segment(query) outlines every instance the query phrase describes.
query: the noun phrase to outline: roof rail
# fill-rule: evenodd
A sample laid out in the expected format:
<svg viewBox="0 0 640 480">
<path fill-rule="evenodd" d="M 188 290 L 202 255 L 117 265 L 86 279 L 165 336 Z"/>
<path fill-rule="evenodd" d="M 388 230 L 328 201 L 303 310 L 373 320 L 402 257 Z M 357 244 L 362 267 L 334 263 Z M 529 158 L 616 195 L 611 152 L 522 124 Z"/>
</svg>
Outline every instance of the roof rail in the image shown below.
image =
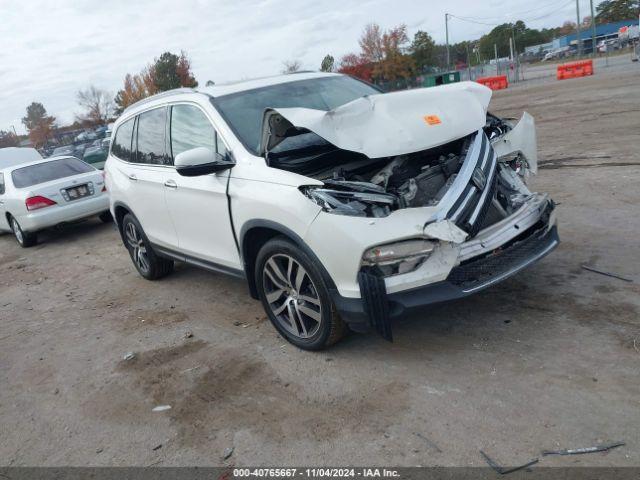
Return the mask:
<svg viewBox="0 0 640 480">
<path fill-rule="evenodd" d="M 182 88 L 178 88 L 158 93 L 140 100 L 128 106 L 122 113 L 123 114 L 129 110 L 134 108 L 164 97 L 173 95 L 178 94 L 196 93 L 197 91 L 192 88 L 184 87 Z"/>
</svg>

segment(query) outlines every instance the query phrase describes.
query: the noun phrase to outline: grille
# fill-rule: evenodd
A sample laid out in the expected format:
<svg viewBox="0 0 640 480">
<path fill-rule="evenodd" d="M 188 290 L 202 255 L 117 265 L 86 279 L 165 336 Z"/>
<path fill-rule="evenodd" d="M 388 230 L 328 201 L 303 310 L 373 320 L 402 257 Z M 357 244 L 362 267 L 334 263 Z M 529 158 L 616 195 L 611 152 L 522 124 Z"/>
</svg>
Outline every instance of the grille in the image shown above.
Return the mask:
<svg viewBox="0 0 640 480">
<path fill-rule="evenodd" d="M 477 288 L 489 283 L 495 278 L 502 277 L 525 266 L 532 260 L 537 258 L 557 242 L 557 235 L 555 227 L 545 232 L 546 225 L 534 226 L 508 247 L 499 249 L 489 255 L 476 260 L 471 260 L 453 269 L 446 280 L 466 290 Z"/>
<path fill-rule="evenodd" d="M 471 179 L 459 199 L 455 203 L 446 216 L 457 224 L 456 225 L 468 233 L 470 238 L 475 236 L 481 229 L 485 218 L 495 195 L 497 184 L 497 159 L 488 139 L 483 132 L 479 132 L 475 142 L 481 141 L 481 145 L 478 156 L 476 160 L 475 168 L 482 170 L 486 180 L 483 190 L 479 188 Z"/>
</svg>

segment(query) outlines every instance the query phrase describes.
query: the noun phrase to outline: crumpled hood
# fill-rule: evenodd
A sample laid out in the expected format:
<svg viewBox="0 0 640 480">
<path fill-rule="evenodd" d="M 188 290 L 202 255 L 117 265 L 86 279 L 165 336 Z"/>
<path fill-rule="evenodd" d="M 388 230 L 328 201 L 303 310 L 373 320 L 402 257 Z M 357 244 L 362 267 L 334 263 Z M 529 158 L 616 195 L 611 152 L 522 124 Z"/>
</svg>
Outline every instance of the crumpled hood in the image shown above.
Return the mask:
<svg viewBox="0 0 640 480">
<path fill-rule="evenodd" d="M 288 136 L 295 135 L 296 129 L 307 129 L 339 148 L 361 153 L 372 159 L 411 153 L 435 147 L 458 139 L 481 129 L 486 124 L 486 113 L 492 93 L 490 89 L 475 82 L 461 82 L 454 84 L 432 88 L 423 88 L 362 97 L 329 111 L 305 108 L 274 108 L 265 110 L 261 148 L 262 154 L 274 147 Z"/>
</svg>

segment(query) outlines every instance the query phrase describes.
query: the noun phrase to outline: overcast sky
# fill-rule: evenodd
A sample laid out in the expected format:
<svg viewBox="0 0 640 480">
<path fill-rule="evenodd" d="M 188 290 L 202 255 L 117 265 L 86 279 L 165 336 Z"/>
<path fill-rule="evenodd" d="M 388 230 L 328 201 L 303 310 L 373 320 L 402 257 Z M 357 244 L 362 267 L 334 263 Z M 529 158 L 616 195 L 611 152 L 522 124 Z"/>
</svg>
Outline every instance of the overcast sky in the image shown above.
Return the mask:
<svg viewBox="0 0 640 480">
<path fill-rule="evenodd" d="M 329 52 L 338 60 L 343 54 L 357 50 L 357 40 L 364 25 L 375 21 L 385 28 L 406 22 L 411 37 L 419 29 L 428 31 L 437 42 L 445 42 L 444 11 L 460 16 L 471 17 L 485 24 L 497 24 L 521 18 L 531 27 L 555 26 L 576 18 L 575 0 L 451 0 L 447 1 L 427 0 L 181 0 L 0 0 L 0 130 L 7 130 L 13 125 L 19 133 L 25 132 L 20 120 L 29 102 L 38 101 L 63 124 L 71 121 L 78 110 L 75 95 L 77 90 L 93 84 L 114 93 L 121 87 L 126 73 L 137 73 L 162 52 L 185 50 L 191 59 L 196 78 L 202 85 L 211 78 L 215 83 L 280 73 L 283 60 L 298 59 L 305 69 L 318 69 L 324 55 Z M 491 30 L 492 26 L 452 19 L 450 25 L 450 42 L 473 39 Z M 589 0 L 580 0 L 582 17 L 588 14 Z"/>
</svg>

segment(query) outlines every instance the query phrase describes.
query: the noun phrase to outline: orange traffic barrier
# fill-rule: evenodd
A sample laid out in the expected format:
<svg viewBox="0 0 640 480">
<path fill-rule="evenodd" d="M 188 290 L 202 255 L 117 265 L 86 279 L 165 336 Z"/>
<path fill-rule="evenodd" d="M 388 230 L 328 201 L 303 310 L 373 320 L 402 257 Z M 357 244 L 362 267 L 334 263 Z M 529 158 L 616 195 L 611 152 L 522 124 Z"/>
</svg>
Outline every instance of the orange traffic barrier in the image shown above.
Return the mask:
<svg viewBox="0 0 640 480">
<path fill-rule="evenodd" d="M 558 65 L 557 70 L 557 79 L 560 80 L 581 77 L 586 76 L 593 75 L 594 71 L 593 66 L 593 60 L 585 60 L 572 62 Z"/>
<path fill-rule="evenodd" d="M 477 78 L 476 81 L 477 82 L 488 87 L 492 90 L 497 90 L 504 89 L 508 87 L 508 81 L 506 75 L 501 75 L 503 76 L 499 76 L 485 77 Z"/>
</svg>

